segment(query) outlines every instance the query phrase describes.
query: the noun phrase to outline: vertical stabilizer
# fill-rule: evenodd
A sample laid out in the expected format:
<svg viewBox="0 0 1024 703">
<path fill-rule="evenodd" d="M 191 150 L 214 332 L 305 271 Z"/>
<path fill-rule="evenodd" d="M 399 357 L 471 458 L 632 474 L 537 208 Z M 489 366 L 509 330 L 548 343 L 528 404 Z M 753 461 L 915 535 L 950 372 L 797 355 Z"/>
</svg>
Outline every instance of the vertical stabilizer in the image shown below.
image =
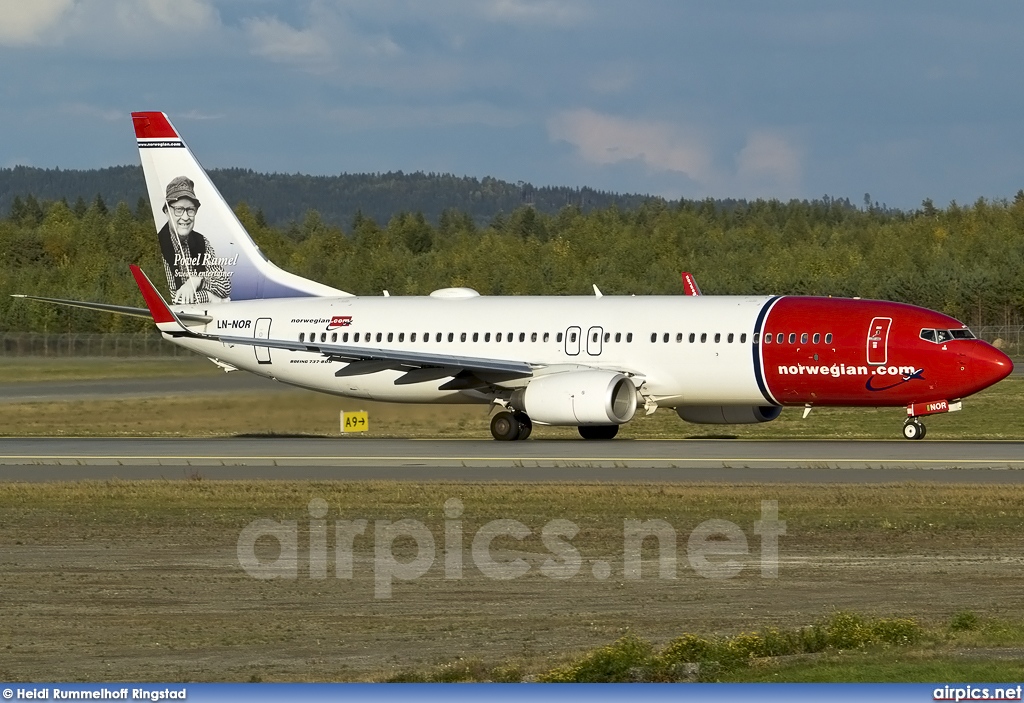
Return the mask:
<svg viewBox="0 0 1024 703">
<path fill-rule="evenodd" d="M 172 304 L 214 303 L 232 300 L 316 296 L 342 296 L 350 294 L 281 270 L 265 258 L 165 115 L 160 112 L 133 112 L 132 116 L 170 293 Z"/>
</svg>

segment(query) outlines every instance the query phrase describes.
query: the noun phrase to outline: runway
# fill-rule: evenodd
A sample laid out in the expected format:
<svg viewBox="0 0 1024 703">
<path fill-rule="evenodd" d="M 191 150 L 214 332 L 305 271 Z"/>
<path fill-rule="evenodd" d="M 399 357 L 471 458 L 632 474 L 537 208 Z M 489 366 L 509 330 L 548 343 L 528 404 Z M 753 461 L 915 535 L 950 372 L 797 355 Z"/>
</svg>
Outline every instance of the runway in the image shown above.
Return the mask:
<svg viewBox="0 0 1024 703">
<path fill-rule="evenodd" d="M 309 392 L 249 373 L 203 373 L 192 376 L 88 380 L 74 381 L 44 381 L 0 384 L 0 403 L 45 402 L 142 398 L 181 394 L 193 396 L 226 393 L 253 392 Z"/>
<path fill-rule="evenodd" d="M 540 440 L 512 443 L 472 440 L 411 440 L 240 437 L 223 439 L 0 438 L 0 481 L 149 480 L 190 480 L 198 479 L 470 481 L 721 482 L 880 483 L 910 481 L 931 481 L 949 483 L 1024 483 L 1024 442 L 862 441 L 625 440 L 603 442 Z"/>
</svg>

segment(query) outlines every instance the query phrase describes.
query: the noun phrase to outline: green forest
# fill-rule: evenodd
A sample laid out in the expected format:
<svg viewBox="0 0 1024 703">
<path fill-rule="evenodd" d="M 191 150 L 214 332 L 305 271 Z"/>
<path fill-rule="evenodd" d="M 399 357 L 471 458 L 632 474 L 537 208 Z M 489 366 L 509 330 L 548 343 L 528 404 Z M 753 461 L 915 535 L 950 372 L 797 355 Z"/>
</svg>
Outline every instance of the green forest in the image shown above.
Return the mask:
<svg viewBox="0 0 1024 703">
<path fill-rule="evenodd" d="M 541 212 L 555 214 L 566 205 L 576 205 L 584 212 L 613 206 L 632 209 L 649 200 L 650 196 L 612 193 L 584 187 L 537 186 L 524 182 L 512 183 L 491 177 L 478 178 L 448 174 L 388 172 L 317 176 L 298 174 L 260 173 L 245 169 L 210 169 L 210 178 L 229 203 L 250 202 L 270 225 L 285 226 L 294 221 L 301 221 L 308 210 L 316 210 L 325 222 L 341 226 L 350 224 L 357 212 L 385 223 L 398 211 L 422 212 L 428 222 L 437 223 L 444 208 L 455 208 L 471 216 L 478 225 L 485 225 L 499 212 L 510 212 L 523 205 L 531 206 Z M 87 170 L 44 169 L 24 166 L 0 169 L 0 212 L 10 211 L 15 197 L 30 195 L 39 200 L 76 202 L 80 197 L 89 202 L 99 194 L 108 203 L 134 203 L 147 192 L 141 166 L 124 166 Z"/>
<path fill-rule="evenodd" d="M 382 223 L 358 212 L 344 228 L 330 224 L 314 209 L 285 227 L 271 227 L 256 206 L 239 203 L 237 215 L 269 258 L 282 268 L 359 295 L 420 295 L 445 286 L 469 286 L 489 295 L 590 294 L 594 283 L 606 294 L 682 294 L 680 271 L 691 271 L 706 294 L 808 294 L 893 299 L 944 311 L 973 326 L 1019 324 L 1024 316 L 1024 190 L 1011 201 L 979 200 L 972 205 L 938 208 L 928 201 L 911 213 L 875 207 L 855 208 L 843 200 L 737 202 L 726 208 L 718 200 L 669 202 L 651 198 L 634 207 L 609 206 L 585 211 L 572 203 L 550 214 L 524 204 L 481 225 L 471 213 L 453 208 L 441 211 L 435 223 L 421 213 L 405 211 Z M 163 280 L 152 216 L 145 201 L 108 207 L 102 198 L 71 203 L 18 196 L 0 225 L 0 329 L 4 331 L 97 332 L 148 330 L 146 320 L 45 305 L 10 298 L 17 293 L 135 305 L 143 304 L 126 266 L 138 262 L 160 286 Z"/>
</svg>

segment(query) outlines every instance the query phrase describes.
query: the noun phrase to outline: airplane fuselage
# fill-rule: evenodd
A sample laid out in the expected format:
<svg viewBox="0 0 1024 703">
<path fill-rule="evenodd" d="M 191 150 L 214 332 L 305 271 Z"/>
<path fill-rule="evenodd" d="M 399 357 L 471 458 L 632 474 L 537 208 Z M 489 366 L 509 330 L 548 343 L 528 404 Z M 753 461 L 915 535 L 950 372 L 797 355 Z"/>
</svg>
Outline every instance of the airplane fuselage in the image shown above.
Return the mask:
<svg viewBox="0 0 1024 703">
<path fill-rule="evenodd" d="M 410 351 L 526 362 L 556 371 L 582 367 L 623 371 L 632 375 L 643 393 L 665 408 L 689 405 L 838 405 L 889 406 L 969 396 L 1008 373 L 1002 353 L 976 338 L 947 339 L 943 344 L 922 337 L 922 330 L 964 330 L 962 323 L 941 313 L 905 304 L 868 300 L 812 297 L 715 296 L 487 297 L 456 290 L 439 297 L 349 297 L 244 301 L 186 308 L 214 318 L 208 325 L 192 328 L 205 334 L 293 340 L 308 345 L 307 352 L 218 343 L 199 339 L 180 339 L 178 343 L 243 369 L 291 384 L 334 394 L 395 402 L 490 402 L 491 396 L 478 390 L 440 390 L 447 378 L 395 384 L 407 372 L 399 367 L 336 377 L 347 365 L 320 354 L 318 344 Z"/>
</svg>

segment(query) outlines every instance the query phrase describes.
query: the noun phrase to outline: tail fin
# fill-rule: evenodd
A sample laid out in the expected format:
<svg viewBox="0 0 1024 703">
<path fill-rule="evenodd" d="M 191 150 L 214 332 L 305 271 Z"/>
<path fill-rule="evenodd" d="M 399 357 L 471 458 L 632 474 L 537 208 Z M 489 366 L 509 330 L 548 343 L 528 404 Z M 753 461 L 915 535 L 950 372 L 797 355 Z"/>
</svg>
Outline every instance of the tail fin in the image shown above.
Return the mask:
<svg viewBox="0 0 1024 703">
<path fill-rule="evenodd" d="M 344 296 L 350 294 L 281 270 L 265 258 L 164 114 L 160 112 L 133 112 L 132 117 L 172 300 L 174 304 L 211 303 L 234 300 L 312 296 Z"/>
</svg>

